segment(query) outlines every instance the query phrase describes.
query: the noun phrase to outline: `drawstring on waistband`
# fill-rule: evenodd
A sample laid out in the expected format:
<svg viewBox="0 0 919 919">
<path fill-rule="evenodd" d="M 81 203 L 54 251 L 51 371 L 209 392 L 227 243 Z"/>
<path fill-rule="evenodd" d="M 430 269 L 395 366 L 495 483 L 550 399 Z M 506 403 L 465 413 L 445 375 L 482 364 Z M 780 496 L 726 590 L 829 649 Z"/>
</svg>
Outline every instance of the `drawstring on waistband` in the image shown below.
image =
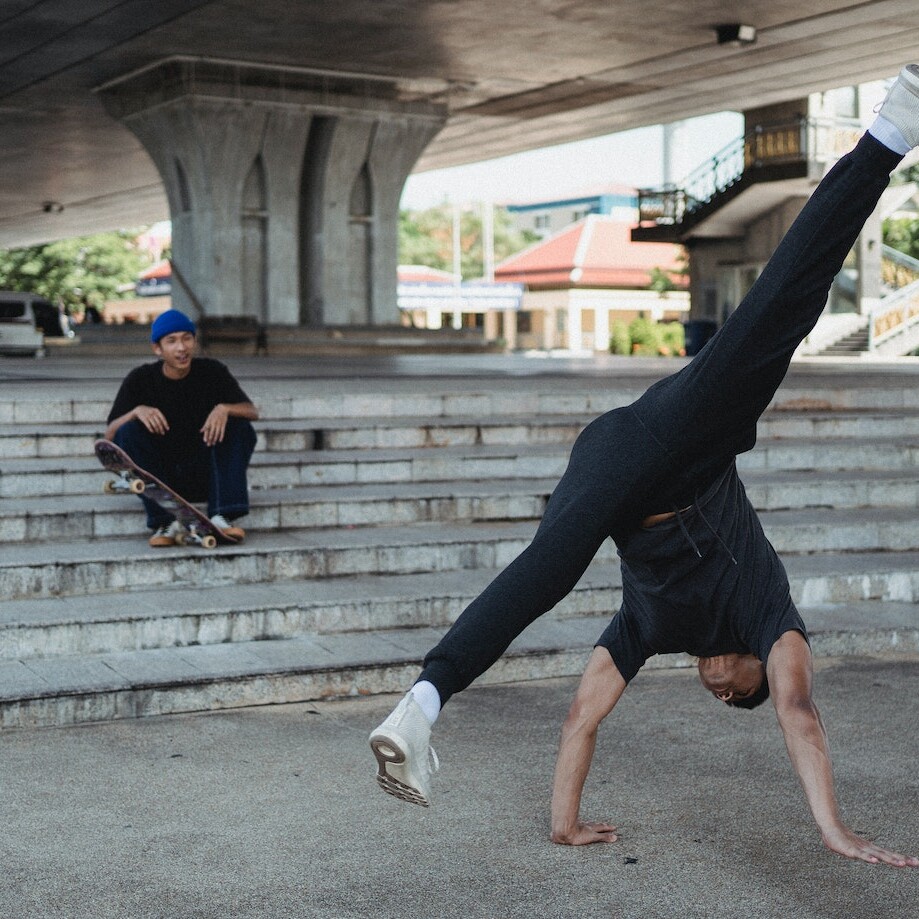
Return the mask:
<svg viewBox="0 0 919 919">
<path fill-rule="evenodd" d="M 683 519 L 681 510 L 675 507 L 674 506 L 674 511 L 681 529 L 684 535 L 699 558 L 703 558 L 702 554 L 689 532 Z"/>
<path fill-rule="evenodd" d="M 698 502 L 698 494 L 690 508 L 695 510 L 722 547 L 728 554 L 735 567 L 738 563 L 730 549 L 718 532 L 707 519 L 702 512 Z M 683 519 L 682 513 L 679 508 L 674 507 L 673 510 L 677 519 L 682 532 L 699 558 L 703 557 L 701 551 L 692 537 Z"/>
</svg>

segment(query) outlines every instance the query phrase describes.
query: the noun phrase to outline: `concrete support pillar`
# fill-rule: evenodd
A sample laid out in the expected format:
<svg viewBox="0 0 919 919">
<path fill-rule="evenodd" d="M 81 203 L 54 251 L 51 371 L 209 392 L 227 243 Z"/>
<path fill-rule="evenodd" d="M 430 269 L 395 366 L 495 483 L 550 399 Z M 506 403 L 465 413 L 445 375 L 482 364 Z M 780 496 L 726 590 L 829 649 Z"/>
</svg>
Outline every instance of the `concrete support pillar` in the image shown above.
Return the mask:
<svg viewBox="0 0 919 919">
<path fill-rule="evenodd" d="M 515 350 L 517 346 L 517 313 L 513 311 L 507 311 L 503 313 L 504 321 L 504 338 L 506 342 L 506 346 L 509 351 Z"/>
<path fill-rule="evenodd" d="M 605 352 L 609 352 L 610 334 L 610 313 L 608 308 L 598 305 L 595 311 L 595 333 L 594 350 Z"/>
<path fill-rule="evenodd" d="M 402 186 L 418 156 L 444 123 L 445 108 L 425 102 L 402 102 L 392 81 L 346 79 L 286 69 L 205 61 L 170 60 L 102 88 L 101 95 L 108 109 L 137 135 L 157 165 L 168 194 L 173 226 L 173 258 L 189 289 L 174 283 L 173 296 L 176 307 L 215 316 L 250 315 L 272 324 L 337 325 L 397 324 L 398 204 Z"/>
<path fill-rule="evenodd" d="M 128 123 L 154 159 L 166 186 L 172 221 L 173 259 L 189 288 L 173 283 L 174 306 L 195 314 L 196 300 L 208 316 L 252 315 L 272 323 L 297 324 L 299 312 L 299 288 L 296 273 L 289 269 L 297 263 L 299 158 L 291 158 L 290 150 L 303 148 L 310 122 L 310 114 L 266 108 L 242 107 L 204 99 L 194 99 L 137 114 Z"/>
<path fill-rule="evenodd" d="M 876 209 L 869 218 L 858 238 L 855 248 L 857 271 L 856 311 L 862 315 L 870 314 L 880 301 L 882 282 L 882 224 L 880 210 Z"/>
<path fill-rule="evenodd" d="M 573 351 L 582 351 L 582 319 L 581 308 L 576 304 L 569 303 L 567 307 L 567 349 Z"/>
<path fill-rule="evenodd" d="M 547 308 L 544 312 L 543 339 L 543 349 L 547 351 L 552 351 L 556 345 L 556 327 L 558 321 L 555 308 Z"/>
<path fill-rule="evenodd" d="M 487 310 L 484 314 L 484 337 L 486 341 L 493 341 L 499 337 L 499 314 L 497 310 Z"/>
</svg>

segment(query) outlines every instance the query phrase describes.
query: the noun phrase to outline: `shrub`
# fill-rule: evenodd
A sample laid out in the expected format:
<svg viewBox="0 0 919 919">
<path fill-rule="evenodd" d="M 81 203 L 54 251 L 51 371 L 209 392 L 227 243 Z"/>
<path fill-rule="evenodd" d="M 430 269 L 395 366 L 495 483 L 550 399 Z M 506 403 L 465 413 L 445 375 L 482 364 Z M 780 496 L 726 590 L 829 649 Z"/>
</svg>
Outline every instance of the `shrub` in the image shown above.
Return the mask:
<svg viewBox="0 0 919 919">
<path fill-rule="evenodd" d="M 661 331 L 657 323 L 642 317 L 638 317 L 631 322 L 628 327 L 632 344 L 631 353 L 642 355 L 659 355 L 662 342 Z"/>
<path fill-rule="evenodd" d="M 612 354 L 627 355 L 631 354 L 632 348 L 632 342 L 628 324 L 622 320 L 614 320 L 611 326 L 609 350 Z"/>
<path fill-rule="evenodd" d="M 679 322 L 672 322 L 661 325 L 661 330 L 662 346 L 667 349 L 670 355 L 681 355 L 685 354 L 685 334 L 683 325 Z"/>
<path fill-rule="evenodd" d="M 640 316 L 629 323 L 622 320 L 615 320 L 611 323 L 609 349 L 612 354 L 626 355 L 635 354 L 639 355 L 664 356 L 685 355 L 685 331 L 681 322 L 657 323 Z"/>
</svg>

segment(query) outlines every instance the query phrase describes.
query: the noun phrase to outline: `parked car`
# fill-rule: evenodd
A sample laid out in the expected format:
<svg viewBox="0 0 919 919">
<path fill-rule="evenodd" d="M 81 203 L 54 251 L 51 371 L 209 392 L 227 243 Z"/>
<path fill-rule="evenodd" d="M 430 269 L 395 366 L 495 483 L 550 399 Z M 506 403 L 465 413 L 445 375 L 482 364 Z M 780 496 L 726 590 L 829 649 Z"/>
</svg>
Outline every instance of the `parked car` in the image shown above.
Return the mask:
<svg viewBox="0 0 919 919">
<path fill-rule="evenodd" d="M 43 355 L 45 338 L 74 338 L 67 315 L 57 306 L 35 294 L 6 291 L 0 291 L 0 354 L 31 354 L 38 356 Z"/>
</svg>

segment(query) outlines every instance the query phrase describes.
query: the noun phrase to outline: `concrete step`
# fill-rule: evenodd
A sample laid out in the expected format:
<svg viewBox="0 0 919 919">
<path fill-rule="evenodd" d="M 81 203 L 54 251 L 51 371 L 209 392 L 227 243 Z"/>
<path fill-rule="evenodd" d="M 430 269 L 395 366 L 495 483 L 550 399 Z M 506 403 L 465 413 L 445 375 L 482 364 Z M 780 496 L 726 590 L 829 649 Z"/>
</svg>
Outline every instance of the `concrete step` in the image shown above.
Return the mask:
<svg viewBox="0 0 919 919">
<path fill-rule="evenodd" d="M 588 419 L 617 406 L 628 404 L 641 395 L 644 389 L 627 379 L 624 385 L 569 388 L 528 387 L 515 383 L 508 385 L 478 385 L 464 381 L 437 390 L 438 383 L 421 379 L 410 389 L 401 381 L 390 387 L 384 380 L 369 393 L 366 383 L 356 391 L 349 391 L 343 386 L 312 383 L 305 389 L 301 380 L 286 386 L 263 380 L 264 393 L 242 381 L 249 394 L 256 401 L 263 421 L 310 419 L 328 423 L 343 419 L 386 418 L 492 419 L 510 417 L 533 418 L 580 415 Z M 119 383 L 113 380 L 104 397 L 94 397 L 90 394 L 70 399 L 57 397 L 52 401 L 39 396 L 19 395 L 0 397 L 0 424 L 31 426 L 66 424 L 104 425 Z"/>
<path fill-rule="evenodd" d="M 5 728 L 59 725 L 174 713 L 315 700 L 402 691 L 416 675 L 422 657 L 441 635 L 438 629 L 414 628 L 329 635 L 310 634 L 290 639 L 119 652 L 0 663 L 0 726 Z M 912 604 L 867 602 L 859 607 L 826 606 L 804 609 L 816 655 L 919 651 L 919 633 Z M 587 654 L 609 619 L 606 615 L 578 617 L 563 621 L 543 619 L 531 626 L 481 681 L 489 683 L 574 675 L 582 670 Z M 693 662 L 685 654 L 653 657 L 646 667 L 689 666 Z"/>
<path fill-rule="evenodd" d="M 578 433 L 595 417 L 584 412 L 563 414 L 476 416 L 423 416 L 389 417 L 372 414 L 357 418 L 342 417 L 328 418 L 304 416 L 283 420 L 264 418 L 258 423 L 259 449 L 271 452 L 297 452 L 319 450 L 356 450 L 386 448 L 422 448 L 471 445 L 572 444 Z M 759 425 L 759 438 L 835 439 L 846 438 L 919 438 L 919 412 L 909 410 L 820 412 L 776 411 L 765 413 Z M 47 422 L 0 424 L 0 459 L 86 456 L 92 453 L 92 442 L 104 433 L 104 415 L 89 422 Z"/>
<path fill-rule="evenodd" d="M 503 415 L 581 414 L 591 418 L 614 407 L 635 401 L 655 380 L 684 366 L 684 361 L 611 360 L 597 373 L 602 358 L 584 364 L 585 375 L 572 375 L 570 366 L 556 371 L 555 362 L 539 363 L 542 373 L 533 373 L 536 364 L 518 356 L 506 356 L 495 362 L 444 360 L 356 363 L 346 368 L 336 361 L 316 361 L 314 374 L 299 361 L 234 359 L 231 367 L 266 418 L 329 418 L 397 416 L 446 417 L 457 415 L 488 419 Z M 121 380 L 137 361 L 106 362 L 105 368 L 58 360 L 43 365 L 38 380 L 33 369 L 5 365 L 3 379 L 9 383 L 0 397 L 0 423 L 44 424 L 56 422 L 103 422 Z M 773 401 L 773 407 L 794 411 L 909 409 L 916 406 L 914 372 L 908 365 L 890 362 L 874 367 L 862 363 L 843 368 L 834 362 L 813 361 L 795 364 Z"/>
<path fill-rule="evenodd" d="M 299 487 L 252 491 L 250 513 L 243 523 L 247 529 L 261 533 L 304 528 L 373 526 L 433 522 L 442 523 L 540 519 L 555 479 L 507 480 Z M 0 503 L 0 543 L 137 536 L 143 532 L 142 506 L 133 495 L 103 496 L 98 488 L 95 495 L 13 498 Z M 97 486 L 101 480 L 98 474 L 93 477 Z"/>
<path fill-rule="evenodd" d="M 557 480 L 566 469 L 571 443 L 541 443 L 473 444 L 433 448 L 369 448 L 354 450 L 261 451 L 253 456 L 249 478 L 252 489 L 285 488 L 323 484 L 352 484 L 453 481 L 494 478 L 551 478 Z M 745 474 L 758 470 L 818 470 L 824 473 L 845 470 L 873 469 L 908 470 L 919 464 L 919 435 L 888 437 L 761 437 L 755 449 L 738 457 L 738 468 Z M 17 498 L 98 493 L 106 475 L 89 450 L 79 455 L 6 457 L 0 461 L 0 498 Z"/>
<path fill-rule="evenodd" d="M 320 485 L 363 485 L 377 483 L 441 482 L 519 478 L 549 478 L 557 481 L 567 466 L 569 450 L 567 445 L 537 445 L 533 446 L 478 446 L 417 449 L 342 451 L 325 450 L 300 453 L 258 453 L 253 456 L 248 475 L 250 488 L 256 491 L 275 488 L 287 489 Z M 80 458 L 7 459 L 0 466 L 0 498 L 24 498 L 51 495 L 99 494 L 108 475 L 90 453 Z"/>
<path fill-rule="evenodd" d="M 142 538 L 57 541 L 51 553 L 43 544 L 8 543 L 0 561 L 0 594 L 11 600 L 35 597 L 73 596 L 184 584 L 220 585 L 264 583 L 280 579 L 314 579 L 373 574 L 402 574 L 504 567 L 530 542 L 536 525 L 530 521 L 450 524 L 419 523 L 404 527 L 392 526 L 298 530 L 280 534 L 252 534 L 245 544 L 209 550 L 183 547 L 151 550 Z M 765 531 L 779 553 L 906 551 L 919 549 L 919 516 L 914 509 L 892 508 L 831 509 L 815 508 L 806 511 L 770 511 L 760 514 Z M 597 556 L 603 562 L 614 557 L 612 542 L 606 541 Z"/>
<path fill-rule="evenodd" d="M 496 568 L 402 575 L 362 575 L 349 578 L 210 587 L 194 585 L 164 586 L 160 589 L 0 602 L 0 660 L 15 660 L 187 646 L 287 639 L 309 634 L 319 635 L 405 628 L 444 629 L 498 573 Z M 909 604 L 919 602 L 919 552 L 793 556 L 786 559 L 793 599 L 800 605 L 857 604 L 871 600 Z M 571 594 L 547 616 L 555 620 L 590 616 L 610 617 L 621 601 L 621 578 L 617 562 L 594 562 Z"/>
<path fill-rule="evenodd" d="M 431 522 L 445 523 L 540 519 L 557 478 L 451 481 L 306 486 L 251 490 L 251 512 L 244 522 L 248 530 L 261 533 L 303 528 L 386 525 Z M 54 496 L 29 496 L 4 499 L 0 505 L 0 543 L 137 536 L 144 531 L 139 502 L 131 495 L 103 496 L 99 487 L 106 475 L 93 463 L 90 471 L 65 478 Z M 874 506 L 913 508 L 919 507 L 919 480 L 912 469 L 895 470 L 852 470 L 821 476 L 811 471 L 754 471 L 744 475 L 748 494 L 758 511 L 822 507 L 851 508 Z M 68 482 L 78 487 L 83 476 L 93 488 L 93 494 L 65 494 Z M 53 485 L 52 476 L 37 481 Z"/>
</svg>

